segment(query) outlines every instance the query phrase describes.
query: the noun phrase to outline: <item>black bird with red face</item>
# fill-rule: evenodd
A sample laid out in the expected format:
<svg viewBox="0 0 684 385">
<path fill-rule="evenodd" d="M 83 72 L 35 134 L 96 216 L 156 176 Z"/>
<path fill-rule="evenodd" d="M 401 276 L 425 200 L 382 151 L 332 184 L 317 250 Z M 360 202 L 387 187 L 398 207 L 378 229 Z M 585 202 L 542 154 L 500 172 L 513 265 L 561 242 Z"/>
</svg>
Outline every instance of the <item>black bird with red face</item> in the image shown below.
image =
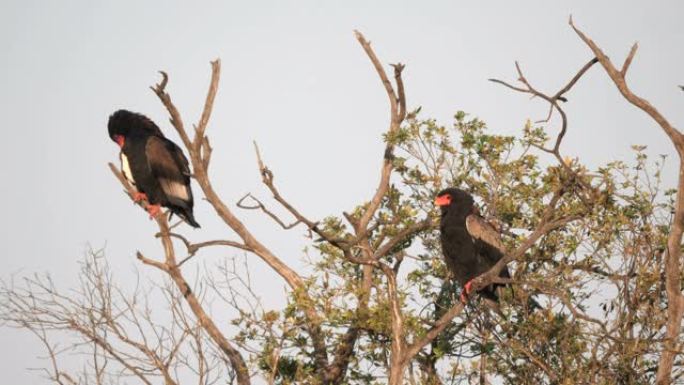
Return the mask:
<svg viewBox="0 0 684 385">
<path fill-rule="evenodd" d="M 147 200 L 149 204 L 147 210 L 153 218 L 160 213 L 162 206 L 169 208 L 172 213 L 177 215 L 194 227 L 200 227 L 193 215 L 193 198 L 190 186 L 190 172 L 188 162 L 181 149 L 173 142 L 165 138 L 158 126 L 151 120 L 143 115 L 125 110 L 118 110 L 110 116 L 108 124 L 109 137 L 121 147 L 120 157 L 122 172 L 128 181 L 138 190 L 134 197 L 134 201 Z"/>
<path fill-rule="evenodd" d="M 471 289 L 471 280 L 487 271 L 497 263 L 503 256 L 503 247 L 497 231 L 478 214 L 473 198 L 469 193 L 457 188 L 449 188 L 438 193 L 434 203 L 439 206 L 441 211 L 440 236 L 445 262 L 452 275 L 464 288 L 460 298 L 464 304 Z M 505 285 L 493 284 L 481 289 L 480 294 L 484 297 L 495 301 L 498 299 L 497 288 Z M 505 266 L 499 276 L 503 278 L 511 278 L 508 270 Z"/>
</svg>

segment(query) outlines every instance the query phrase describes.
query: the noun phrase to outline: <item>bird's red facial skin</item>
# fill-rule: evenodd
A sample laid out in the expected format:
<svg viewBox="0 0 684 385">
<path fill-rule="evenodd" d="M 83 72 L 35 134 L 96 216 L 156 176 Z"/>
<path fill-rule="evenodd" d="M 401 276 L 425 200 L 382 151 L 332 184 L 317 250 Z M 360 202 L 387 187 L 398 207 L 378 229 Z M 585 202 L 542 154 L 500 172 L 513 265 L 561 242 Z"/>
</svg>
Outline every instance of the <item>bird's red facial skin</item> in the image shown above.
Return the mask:
<svg viewBox="0 0 684 385">
<path fill-rule="evenodd" d="M 124 136 L 120 135 L 115 135 L 114 138 L 115 142 L 121 147 L 123 147 L 125 142 L 125 140 Z"/>
<path fill-rule="evenodd" d="M 435 198 L 434 204 L 438 206 L 447 206 L 451 204 L 451 196 L 447 194 L 443 195 L 442 195 Z"/>
</svg>

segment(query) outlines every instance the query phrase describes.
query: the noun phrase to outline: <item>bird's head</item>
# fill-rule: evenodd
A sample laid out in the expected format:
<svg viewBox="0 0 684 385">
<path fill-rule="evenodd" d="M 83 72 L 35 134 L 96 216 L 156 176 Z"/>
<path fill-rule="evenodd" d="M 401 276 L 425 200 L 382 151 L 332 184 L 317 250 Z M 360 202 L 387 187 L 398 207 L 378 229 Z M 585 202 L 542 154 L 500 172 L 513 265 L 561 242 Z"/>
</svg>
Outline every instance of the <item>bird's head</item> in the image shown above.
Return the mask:
<svg viewBox="0 0 684 385">
<path fill-rule="evenodd" d="M 121 147 L 123 147 L 127 138 L 134 136 L 148 136 L 153 135 L 163 137 L 161 130 L 157 127 L 155 123 L 145 116 L 141 114 L 122 109 L 115 112 L 109 117 L 108 128 L 109 137 Z"/>
<path fill-rule="evenodd" d="M 463 211 L 464 213 L 472 211 L 474 201 L 471 195 L 465 191 L 457 188 L 449 188 L 439 192 L 434 200 L 434 204 L 440 207 L 442 214 L 444 214 L 451 209 L 455 208 L 459 211 Z"/>
<path fill-rule="evenodd" d="M 109 117 L 108 125 L 108 129 L 109 137 L 121 147 L 124 147 L 125 139 L 128 135 L 130 130 L 130 123 L 127 115 L 130 112 L 123 110 L 117 111 Z"/>
</svg>

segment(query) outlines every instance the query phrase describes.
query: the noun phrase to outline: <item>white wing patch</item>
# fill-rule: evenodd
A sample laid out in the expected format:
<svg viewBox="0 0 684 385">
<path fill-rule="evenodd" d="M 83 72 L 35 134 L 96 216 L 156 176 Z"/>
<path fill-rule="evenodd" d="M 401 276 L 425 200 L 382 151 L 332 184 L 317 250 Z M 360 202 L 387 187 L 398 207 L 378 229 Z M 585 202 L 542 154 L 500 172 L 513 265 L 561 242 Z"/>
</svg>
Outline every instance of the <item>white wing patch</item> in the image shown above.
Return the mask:
<svg viewBox="0 0 684 385">
<path fill-rule="evenodd" d="M 188 194 L 187 187 L 183 184 L 177 181 L 172 180 L 165 178 L 160 178 L 159 181 L 163 189 L 166 194 L 185 201 L 189 200 L 189 196 Z"/>
<path fill-rule="evenodd" d="M 120 152 L 121 169 L 126 179 L 134 186 L 136 185 L 135 181 L 133 178 L 129 163 L 127 158 L 123 152 Z"/>
</svg>

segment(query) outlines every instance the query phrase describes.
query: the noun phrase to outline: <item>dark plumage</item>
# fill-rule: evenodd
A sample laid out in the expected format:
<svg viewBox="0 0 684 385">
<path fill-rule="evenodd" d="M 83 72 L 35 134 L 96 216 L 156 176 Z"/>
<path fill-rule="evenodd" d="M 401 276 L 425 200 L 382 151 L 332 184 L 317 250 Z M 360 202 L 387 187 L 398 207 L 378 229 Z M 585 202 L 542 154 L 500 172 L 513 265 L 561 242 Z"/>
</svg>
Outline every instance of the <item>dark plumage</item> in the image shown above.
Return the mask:
<svg viewBox="0 0 684 385">
<path fill-rule="evenodd" d="M 472 196 L 461 189 L 449 188 L 438 193 L 435 203 L 441 208 L 440 237 L 445 261 L 451 273 L 458 282 L 463 285 L 465 294 L 470 292 L 470 281 L 490 269 L 502 258 L 504 249 L 496 230 L 477 213 Z M 502 284 L 493 284 L 481 290 L 480 294 L 486 298 L 497 300 L 498 296 L 496 290 Z M 510 277 L 508 269 L 504 268 L 500 273 L 500 277 L 506 278 Z M 461 300 L 466 301 L 462 293 Z"/>
<path fill-rule="evenodd" d="M 173 142 L 165 138 L 158 126 L 148 118 L 143 115 L 125 110 L 119 110 L 110 116 L 108 124 L 109 137 L 120 146 L 121 171 L 138 192 L 133 199 L 137 201 L 146 199 L 149 204 L 147 209 L 151 216 L 156 216 L 160 211 L 160 206 L 169 208 L 173 214 L 178 215 L 193 227 L 200 227 L 193 215 L 193 198 L 190 186 L 190 172 L 187 159 L 180 148 Z"/>
<path fill-rule="evenodd" d="M 132 112 L 127 110 L 118 110 L 109 117 L 108 128 L 109 135 L 114 141 L 114 135 L 122 135 L 125 137 L 127 133 L 131 132 L 136 133 L 145 133 L 158 136 L 163 138 L 164 136 L 160 129 L 152 120 L 141 114 Z"/>
</svg>

